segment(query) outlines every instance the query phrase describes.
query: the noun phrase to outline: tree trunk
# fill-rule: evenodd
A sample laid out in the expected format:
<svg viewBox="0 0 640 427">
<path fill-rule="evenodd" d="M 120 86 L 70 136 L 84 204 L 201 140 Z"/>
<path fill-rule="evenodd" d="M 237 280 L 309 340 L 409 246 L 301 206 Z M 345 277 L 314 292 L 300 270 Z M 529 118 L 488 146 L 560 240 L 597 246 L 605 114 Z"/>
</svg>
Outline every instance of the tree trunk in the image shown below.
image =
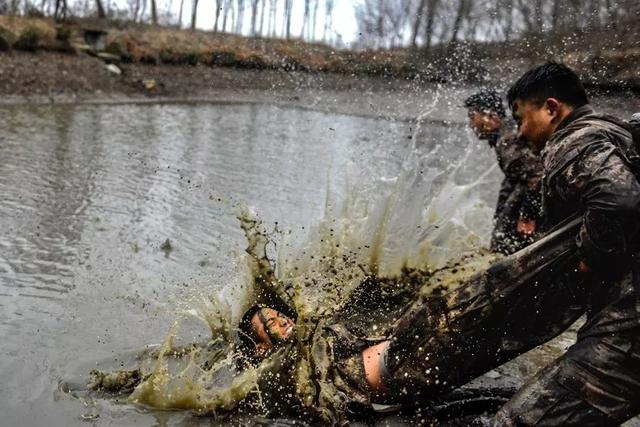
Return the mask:
<svg viewBox="0 0 640 427">
<path fill-rule="evenodd" d="M 277 17 L 277 0 L 271 0 L 271 6 L 270 10 L 271 14 L 271 33 L 272 37 L 276 37 L 277 31 L 276 25 Z"/>
<path fill-rule="evenodd" d="M 543 29 L 543 7 L 542 0 L 535 0 L 534 5 L 534 17 L 535 33 L 539 34 L 542 33 Z"/>
<path fill-rule="evenodd" d="M 157 0 L 150 0 L 151 6 L 151 11 L 152 23 L 155 27 L 158 23 L 157 6 L 156 1 Z M 101 0 L 96 0 L 99 1 Z"/>
<path fill-rule="evenodd" d="M 190 27 L 191 31 L 195 31 L 196 25 L 197 13 L 198 1 L 200 0 L 193 0 L 192 7 L 191 21 L 191 25 Z"/>
<path fill-rule="evenodd" d="M 314 41 L 316 40 L 317 28 L 317 20 L 319 5 L 319 0 L 315 0 L 314 7 L 313 16 L 312 21 L 313 19 L 312 30 L 312 40 Z"/>
<path fill-rule="evenodd" d="M 416 48 L 417 37 L 420 26 L 423 20 L 423 14 L 424 8 L 426 4 L 426 0 L 420 0 L 417 11 L 416 10 L 416 15 L 412 31 L 412 37 L 411 44 L 412 48 Z"/>
<path fill-rule="evenodd" d="M 258 33 L 259 31 L 260 36 L 264 35 L 263 31 L 264 29 L 265 11 L 266 7 L 266 0 L 262 0 L 261 3 L 261 10 L 260 23 Z"/>
<path fill-rule="evenodd" d="M 505 16 L 504 33 L 505 41 L 510 42 L 513 29 L 513 18 L 514 0 L 506 0 L 504 7 L 505 7 Z M 560 1 L 556 0 L 554 1 Z"/>
<path fill-rule="evenodd" d="M 467 6 L 468 0 L 459 0 L 458 7 L 455 20 L 453 26 L 452 34 L 451 36 L 450 43 L 455 44 L 457 41 L 457 37 L 467 11 Z"/>
<path fill-rule="evenodd" d="M 66 19 L 67 13 L 67 0 L 55 0 L 54 21 L 62 20 Z M 12 14 L 17 14 L 17 0 L 12 0 L 11 5 L 11 10 Z"/>
<path fill-rule="evenodd" d="M 218 33 L 219 31 L 219 27 L 218 29 L 220 18 L 220 14 L 222 6 L 222 0 L 215 0 L 214 3 L 215 10 L 214 13 L 214 24 L 213 29 L 214 33 Z"/>
<path fill-rule="evenodd" d="M 251 32 L 251 36 L 255 36 L 256 34 L 256 27 L 259 3 L 259 0 L 252 0 L 251 7 L 251 26 L 250 30 Z"/>
<path fill-rule="evenodd" d="M 435 12 L 438 5 L 438 0 L 429 0 L 427 15 L 427 19 L 425 31 L 425 47 L 427 50 L 431 48 L 433 37 L 433 26 L 435 18 Z"/>
<path fill-rule="evenodd" d="M 325 23 L 323 35 L 323 41 L 327 41 L 327 35 L 332 26 L 332 16 L 334 4 L 334 0 L 325 0 Z"/>
<path fill-rule="evenodd" d="M 551 19 L 551 24 L 552 32 L 557 33 L 559 28 L 560 18 L 561 17 L 562 5 L 561 7 L 562 0 L 554 0 L 552 8 Z"/>
<path fill-rule="evenodd" d="M 235 29 L 235 33 L 238 34 L 242 34 L 243 27 L 244 21 L 244 0 L 237 0 L 237 16 Z"/>
<path fill-rule="evenodd" d="M 99 19 L 103 19 L 106 18 L 106 14 L 101 0 L 96 0 L 96 4 L 97 16 Z"/>
<path fill-rule="evenodd" d="M 309 33 L 310 5 L 310 0 L 305 0 L 304 7 L 304 13 L 302 26 L 301 33 L 301 37 L 304 41 L 306 35 L 308 35 L 309 34 L 305 34 L 305 29 Z"/>
<path fill-rule="evenodd" d="M 222 0 L 223 4 L 223 17 L 222 28 L 222 32 L 226 32 L 227 30 L 227 23 L 229 12 L 228 1 L 230 0 Z"/>
<path fill-rule="evenodd" d="M 289 40 L 291 36 L 291 25 L 292 5 L 292 1 L 294 0 L 285 0 L 285 22 L 284 20 L 285 28 L 285 36 L 287 40 Z"/>
<path fill-rule="evenodd" d="M 183 12 L 184 0 L 180 0 L 179 13 L 179 24 L 180 28 L 182 28 L 183 22 Z"/>
</svg>

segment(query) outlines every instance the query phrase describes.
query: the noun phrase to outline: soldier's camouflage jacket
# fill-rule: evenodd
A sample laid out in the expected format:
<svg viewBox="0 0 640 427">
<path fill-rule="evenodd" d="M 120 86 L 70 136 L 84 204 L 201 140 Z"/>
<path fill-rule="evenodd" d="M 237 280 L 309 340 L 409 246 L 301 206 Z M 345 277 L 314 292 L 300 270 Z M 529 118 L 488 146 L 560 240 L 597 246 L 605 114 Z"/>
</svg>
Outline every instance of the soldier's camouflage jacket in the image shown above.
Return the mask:
<svg viewBox="0 0 640 427">
<path fill-rule="evenodd" d="M 552 338 L 564 330 L 582 314 L 587 312 L 587 322 L 578 333 L 578 337 L 632 335 L 640 332 L 640 270 L 637 258 L 638 231 L 640 227 L 640 185 L 631 165 L 637 164 L 638 157 L 629 132 L 614 118 L 595 114 L 591 107 L 585 106 L 574 111 L 553 134 L 542 154 L 544 163 L 543 202 L 546 226 L 558 229 L 528 247 L 502 260 L 453 291 L 442 296 L 429 298 L 410 309 L 396 326 L 387 356 L 387 367 L 391 373 L 387 383 L 393 385 L 394 395 L 429 400 Z M 590 274 L 579 273 L 576 268 L 578 260 L 584 260 L 591 268 Z"/>
<path fill-rule="evenodd" d="M 494 217 L 495 224 L 491 239 L 491 249 L 497 252 L 508 254 L 512 253 L 533 242 L 533 239 L 517 232 L 517 222 L 519 218 L 538 221 L 540 212 L 540 185 L 542 174 L 542 164 L 539 156 L 535 154 L 525 142 L 517 139 L 516 135 L 507 131 L 510 127 L 507 123 L 498 136 L 496 135 L 495 149 L 499 165 L 505 176 L 501 184 Z"/>
</svg>

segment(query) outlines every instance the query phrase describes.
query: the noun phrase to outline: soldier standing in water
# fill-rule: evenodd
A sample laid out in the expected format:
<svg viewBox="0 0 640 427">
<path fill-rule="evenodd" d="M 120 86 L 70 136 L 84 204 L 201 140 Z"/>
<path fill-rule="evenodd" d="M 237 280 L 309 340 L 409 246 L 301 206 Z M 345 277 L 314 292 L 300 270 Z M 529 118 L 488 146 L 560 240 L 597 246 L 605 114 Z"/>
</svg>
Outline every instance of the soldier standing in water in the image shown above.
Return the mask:
<svg viewBox="0 0 640 427">
<path fill-rule="evenodd" d="M 542 166 L 539 158 L 526 143 L 518 139 L 512 122 L 506 119 L 505 109 L 500 95 L 491 89 L 475 93 L 466 99 L 464 105 L 468 109 L 469 125 L 479 139 L 484 140 L 495 150 L 500 168 L 505 176 L 501 184 L 494 217 L 495 224 L 491 239 L 491 250 L 505 254 L 510 254 L 526 246 L 534 241 L 533 237 L 539 223 L 540 199 L 540 180 L 542 173 Z"/>
</svg>

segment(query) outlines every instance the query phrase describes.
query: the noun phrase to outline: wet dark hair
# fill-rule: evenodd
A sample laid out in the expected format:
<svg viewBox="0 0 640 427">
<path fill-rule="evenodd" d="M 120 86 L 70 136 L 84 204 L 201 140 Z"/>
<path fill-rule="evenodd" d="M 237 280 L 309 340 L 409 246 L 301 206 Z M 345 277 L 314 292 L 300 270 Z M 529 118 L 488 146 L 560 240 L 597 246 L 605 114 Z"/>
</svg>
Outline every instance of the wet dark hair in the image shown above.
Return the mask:
<svg viewBox="0 0 640 427">
<path fill-rule="evenodd" d="M 512 108 L 514 103 L 517 99 L 523 101 L 532 102 L 540 106 L 547 98 L 555 98 L 562 102 L 571 106 L 577 108 L 589 103 L 587 95 L 582 83 L 576 73 L 564 64 L 551 61 L 530 70 L 520 77 L 510 88 L 507 95 L 507 100 L 510 108 Z"/>
<path fill-rule="evenodd" d="M 468 109 L 481 112 L 493 112 L 503 119 L 505 116 L 505 108 L 501 96 L 495 90 L 483 90 L 468 97 L 464 102 L 464 106 Z"/>
<path fill-rule="evenodd" d="M 297 317 L 297 313 L 280 299 L 272 295 L 268 304 L 255 304 L 248 309 L 243 315 L 239 324 L 239 330 L 238 334 L 239 340 L 238 349 L 247 362 L 252 365 L 257 366 L 261 362 L 262 358 L 257 355 L 256 348 L 256 344 L 261 341 L 253 326 L 252 321 L 254 315 L 264 308 L 271 308 L 296 321 Z"/>
<path fill-rule="evenodd" d="M 243 356 L 248 357 L 248 362 L 254 365 L 258 363 L 260 359 L 257 354 L 255 349 L 256 343 L 259 343 L 259 338 L 253 326 L 252 321 L 253 316 L 264 307 L 261 305 L 255 304 L 245 312 L 239 324 L 239 331 L 238 336 L 240 341 L 238 347 Z"/>
</svg>

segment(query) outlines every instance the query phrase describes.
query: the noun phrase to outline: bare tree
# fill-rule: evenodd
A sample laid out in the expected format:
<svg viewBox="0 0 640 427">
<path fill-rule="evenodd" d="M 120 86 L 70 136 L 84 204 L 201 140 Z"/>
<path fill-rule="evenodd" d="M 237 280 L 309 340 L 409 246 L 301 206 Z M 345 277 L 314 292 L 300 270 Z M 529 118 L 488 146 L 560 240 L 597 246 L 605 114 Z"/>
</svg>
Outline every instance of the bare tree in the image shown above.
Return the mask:
<svg viewBox="0 0 640 427">
<path fill-rule="evenodd" d="M 411 41 L 411 45 L 414 49 L 417 45 L 417 38 L 421 23 L 423 22 L 423 15 L 424 9 L 426 5 L 426 0 L 420 0 L 418 5 L 412 31 Z"/>
<path fill-rule="evenodd" d="M 183 22 L 183 12 L 184 0 L 180 0 L 179 13 L 178 19 L 180 28 L 182 28 Z"/>
<path fill-rule="evenodd" d="M 293 0 L 285 0 L 284 9 L 284 19 L 283 23 L 284 27 L 284 31 L 283 32 L 286 38 L 286 39 L 290 39 L 291 35 L 291 24 L 292 12 Z"/>
<path fill-rule="evenodd" d="M 158 23 L 158 16 L 157 9 L 156 0 L 150 0 L 151 8 L 151 13 L 152 23 L 153 25 L 157 25 Z M 100 0 L 95 0 L 98 2 L 100 2 Z"/>
<path fill-rule="evenodd" d="M 99 19 L 103 19 L 106 18 L 106 14 L 101 0 L 96 0 L 96 10 L 97 16 Z"/>
<path fill-rule="evenodd" d="M 141 0 L 128 0 L 128 7 L 130 16 L 133 22 L 137 22 L 138 21 L 141 10 Z"/>
<path fill-rule="evenodd" d="M 261 12 L 259 29 L 258 31 L 261 36 L 263 35 L 264 23 L 265 18 L 266 0 L 261 0 Z"/>
<path fill-rule="evenodd" d="M 215 0 L 214 3 L 215 10 L 214 13 L 214 32 L 218 32 L 219 30 L 218 25 L 219 27 L 220 15 L 223 5 L 223 0 Z"/>
<path fill-rule="evenodd" d="M 191 31 L 195 31 L 196 25 L 197 13 L 198 1 L 200 0 L 192 0 L 192 5 L 191 24 Z"/>
<path fill-rule="evenodd" d="M 316 36 L 317 32 L 316 33 L 317 27 L 317 23 L 319 4 L 319 0 L 314 0 L 313 19 L 312 36 L 312 40 L 316 40 Z"/>
<path fill-rule="evenodd" d="M 334 0 L 325 0 L 325 24 L 323 34 L 323 41 L 327 41 L 327 34 L 332 30 L 333 24 L 333 20 L 332 20 L 334 5 Z"/>
<path fill-rule="evenodd" d="M 237 17 L 235 29 L 235 33 L 240 34 L 242 34 L 243 29 L 244 19 L 245 0 L 237 0 Z"/>
<path fill-rule="evenodd" d="M 455 20 L 453 24 L 452 34 L 450 39 L 450 43 L 456 43 L 458 40 L 458 34 L 462 26 L 462 24 L 468 13 L 470 9 L 470 0 L 458 0 L 458 6 Z"/>
<path fill-rule="evenodd" d="M 222 27 L 223 31 L 227 32 L 234 32 L 235 20 L 235 4 L 234 0 L 223 0 L 224 2 L 223 22 Z M 227 29 L 227 23 L 229 23 L 229 29 Z"/>
<path fill-rule="evenodd" d="M 304 11 L 302 27 L 301 32 L 301 38 L 304 39 L 309 34 L 305 34 L 305 30 L 309 33 L 310 22 L 309 24 L 310 16 L 310 0 L 305 0 L 304 7 Z"/>
<path fill-rule="evenodd" d="M 268 32 L 271 36 L 271 37 L 275 37 L 276 35 L 276 27 L 277 5 L 277 0 L 270 0 L 270 6 L 268 23 L 269 27 Z"/>
<path fill-rule="evenodd" d="M 66 0 L 56 0 L 55 4 L 54 19 L 57 21 L 66 19 L 68 11 L 68 6 Z M 13 14 L 15 14 L 17 10 L 17 1 L 12 0 L 10 9 Z"/>
<path fill-rule="evenodd" d="M 511 36 L 513 32 L 513 20 L 514 0 L 504 0 L 505 18 L 503 30 L 504 37 L 507 42 L 511 40 Z M 561 0 L 554 0 L 559 1 Z"/>
<path fill-rule="evenodd" d="M 251 0 L 251 21 L 250 34 L 253 36 L 257 35 L 256 34 L 256 25 L 258 12 L 259 4 L 259 0 Z"/>
<path fill-rule="evenodd" d="M 543 19 L 543 0 L 534 0 L 534 33 L 538 34 L 542 33 L 544 20 Z"/>
<path fill-rule="evenodd" d="M 435 15 L 437 9 L 439 5 L 439 0 L 429 0 L 428 3 L 427 17 L 425 31 L 425 45 L 426 49 L 430 49 L 432 45 Z"/>
</svg>

